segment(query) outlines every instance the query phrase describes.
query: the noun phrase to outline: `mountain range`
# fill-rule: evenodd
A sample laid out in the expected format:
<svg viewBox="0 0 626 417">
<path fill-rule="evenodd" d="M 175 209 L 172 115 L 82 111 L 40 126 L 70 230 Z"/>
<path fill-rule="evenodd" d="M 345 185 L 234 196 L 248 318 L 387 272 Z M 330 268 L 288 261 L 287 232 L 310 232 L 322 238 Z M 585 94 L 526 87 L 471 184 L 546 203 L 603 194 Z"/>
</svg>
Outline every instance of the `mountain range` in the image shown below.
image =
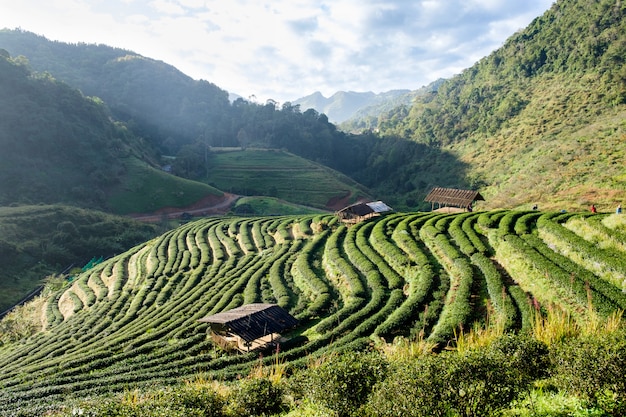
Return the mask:
<svg viewBox="0 0 626 417">
<path fill-rule="evenodd" d="M 413 96 L 410 90 L 393 90 L 377 94 L 370 92 L 339 91 L 327 98 L 323 96 L 319 91 L 312 94 L 293 101 L 293 105 L 300 105 L 301 110 L 305 110 L 311 108 L 321 113 L 326 114 L 331 122 L 339 124 L 355 116 L 359 110 L 389 102 L 407 105 L 411 103 Z"/>
</svg>

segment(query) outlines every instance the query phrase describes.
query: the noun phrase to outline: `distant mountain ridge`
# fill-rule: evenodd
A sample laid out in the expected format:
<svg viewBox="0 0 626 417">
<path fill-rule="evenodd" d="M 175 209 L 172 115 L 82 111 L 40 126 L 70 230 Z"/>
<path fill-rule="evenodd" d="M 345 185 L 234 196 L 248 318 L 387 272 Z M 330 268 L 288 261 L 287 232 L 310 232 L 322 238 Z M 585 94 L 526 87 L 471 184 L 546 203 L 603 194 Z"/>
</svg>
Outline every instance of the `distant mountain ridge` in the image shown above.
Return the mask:
<svg viewBox="0 0 626 417">
<path fill-rule="evenodd" d="M 387 102 L 401 102 L 398 104 L 410 104 L 412 99 L 411 90 L 405 89 L 393 90 L 376 94 L 371 92 L 339 91 L 327 98 L 317 91 L 307 96 L 299 98 L 291 103 L 294 105 L 300 105 L 302 112 L 310 108 L 315 110 L 326 115 L 332 123 L 341 123 L 353 117 L 359 110 Z"/>
</svg>

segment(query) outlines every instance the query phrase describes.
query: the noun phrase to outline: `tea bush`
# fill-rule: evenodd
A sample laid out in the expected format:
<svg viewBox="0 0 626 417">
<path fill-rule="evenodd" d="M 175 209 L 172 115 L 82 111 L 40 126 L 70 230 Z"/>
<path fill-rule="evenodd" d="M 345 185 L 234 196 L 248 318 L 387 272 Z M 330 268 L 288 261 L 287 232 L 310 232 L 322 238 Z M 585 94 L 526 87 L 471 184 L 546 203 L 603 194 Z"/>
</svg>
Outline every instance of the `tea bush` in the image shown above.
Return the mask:
<svg viewBox="0 0 626 417">
<path fill-rule="evenodd" d="M 229 411 L 228 415 L 234 417 L 247 417 L 271 415 L 279 412 L 284 407 L 283 398 L 283 390 L 278 386 L 273 384 L 272 381 L 266 378 L 253 378 L 243 380 L 238 383 L 233 393 L 229 398 Z"/>
<path fill-rule="evenodd" d="M 558 345 L 552 350 L 553 372 L 553 381 L 559 389 L 576 396 L 587 402 L 590 406 L 600 408 L 611 415 L 626 415 L 626 380 L 624 376 L 626 372 L 626 340 L 624 332 L 616 332 L 603 337 L 593 335 L 572 339 Z"/>
<path fill-rule="evenodd" d="M 332 355 L 319 366 L 309 368 L 302 372 L 301 389 L 300 395 L 309 399 L 312 403 L 320 405 L 328 410 L 338 417 L 362 416 L 361 408 L 367 401 L 368 396 L 376 383 L 383 379 L 386 374 L 388 363 L 379 352 L 347 352 L 340 355 Z"/>
</svg>

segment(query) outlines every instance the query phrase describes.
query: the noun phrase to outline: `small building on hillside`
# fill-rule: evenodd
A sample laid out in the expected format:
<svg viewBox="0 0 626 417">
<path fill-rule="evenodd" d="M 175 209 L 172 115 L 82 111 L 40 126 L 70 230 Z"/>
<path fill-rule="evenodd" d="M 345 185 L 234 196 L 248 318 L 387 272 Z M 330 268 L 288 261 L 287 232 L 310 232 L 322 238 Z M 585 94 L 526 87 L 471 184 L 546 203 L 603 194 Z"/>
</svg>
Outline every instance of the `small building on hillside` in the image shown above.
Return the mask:
<svg viewBox="0 0 626 417">
<path fill-rule="evenodd" d="M 274 304 L 253 303 L 241 306 L 228 311 L 221 312 L 198 320 L 209 324 L 209 332 L 212 339 L 217 345 L 226 350 L 237 350 L 244 353 L 254 350 L 274 346 L 287 340 L 280 334 L 296 327 L 298 321 L 285 310 L 279 306 Z"/>
<path fill-rule="evenodd" d="M 377 216 L 393 211 L 393 209 L 381 201 L 374 201 L 376 202 L 362 203 L 358 203 L 344 208 L 336 213 L 341 220 L 346 223 L 357 223 L 368 219 Z"/>
<path fill-rule="evenodd" d="M 476 201 L 484 201 L 484 199 L 478 191 L 472 190 L 467 190 L 448 188 L 437 187 L 432 189 L 424 200 L 431 203 L 431 209 L 434 210 L 446 207 L 455 207 L 467 211 L 471 211 L 473 208 L 473 203 Z"/>
</svg>

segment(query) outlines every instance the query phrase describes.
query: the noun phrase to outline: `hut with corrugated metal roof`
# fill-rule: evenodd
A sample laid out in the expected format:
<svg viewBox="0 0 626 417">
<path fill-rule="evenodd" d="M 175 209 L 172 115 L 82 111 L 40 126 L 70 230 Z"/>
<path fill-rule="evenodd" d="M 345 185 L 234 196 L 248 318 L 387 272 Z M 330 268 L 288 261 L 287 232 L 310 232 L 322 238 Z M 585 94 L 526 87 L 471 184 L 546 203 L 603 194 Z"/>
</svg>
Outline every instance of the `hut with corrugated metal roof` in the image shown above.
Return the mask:
<svg viewBox="0 0 626 417">
<path fill-rule="evenodd" d="M 368 219 L 377 216 L 393 211 L 393 209 L 381 201 L 375 201 L 371 202 L 367 202 L 357 203 L 346 207 L 335 213 L 344 223 L 357 223 Z"/>
<path fill-rule="evenodd" d="M 238 307 L 231 310 L 207 316 L 198 320 L 209 324 L 209 332 L 212 339 L 217 345 L 226 350 L 237 350 L 241 352 L 247 352 L 272 346 L 285 342 L 287 340 L 280 334 L 296 327 L 299 322 L 285 310 L 276 304 L 253 303 Z"/>
<path fill-rule="evenodd" d="M 434 212 L 436 205 L 438 210 L 443 207 L 453 207 L 468 211 L 472 210 L 475 201 L 484 201 L 483 196 L 478 191 L 438 187 L 434 187 L 428 194 L 424 200 L 431 203 L 431 208 Z"/>
</svg>

